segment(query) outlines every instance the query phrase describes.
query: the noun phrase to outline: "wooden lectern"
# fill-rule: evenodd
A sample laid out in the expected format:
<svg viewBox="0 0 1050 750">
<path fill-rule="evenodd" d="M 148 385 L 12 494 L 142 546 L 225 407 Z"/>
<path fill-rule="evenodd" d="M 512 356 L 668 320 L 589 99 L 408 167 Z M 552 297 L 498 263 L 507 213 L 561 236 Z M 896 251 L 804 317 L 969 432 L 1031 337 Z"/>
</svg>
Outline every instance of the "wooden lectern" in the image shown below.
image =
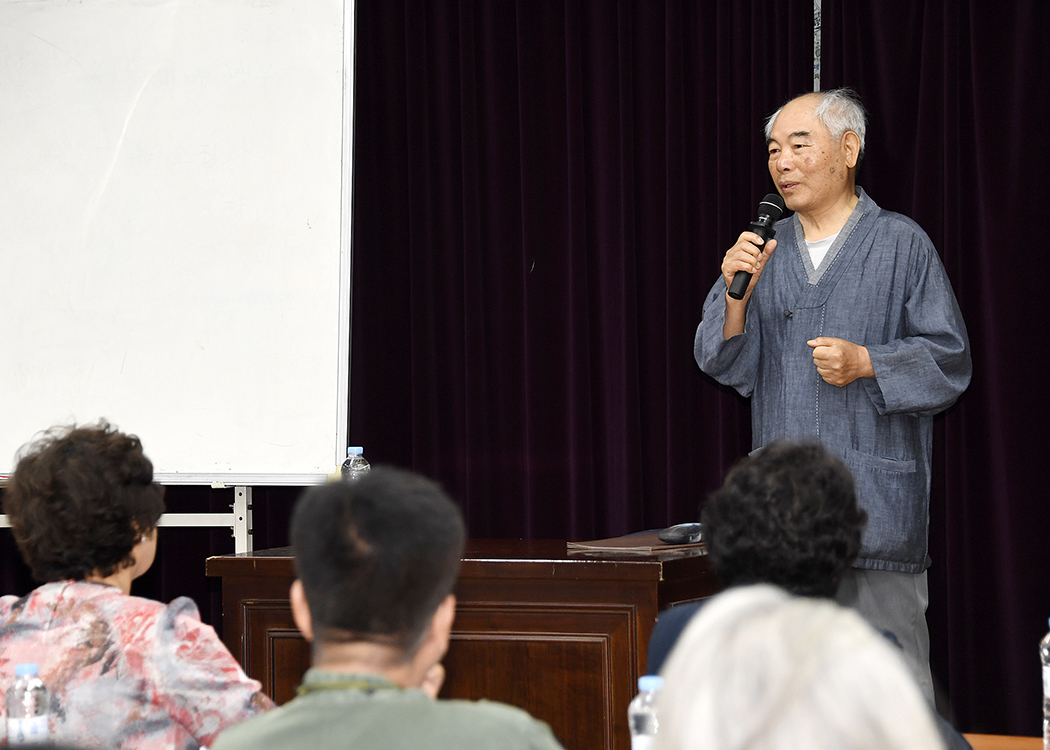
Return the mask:
<svg viewBox="0 0 1050 750">
<path fill-rule="evenodd" d="M 646 552 L 581 550 L 569 552 L 565 540 L 469 540 L 457 585 L 457 615 L 445 664 L 447 676 L 442 698 L 491 699 L 516 705 L 548 723 L 567 750 L 630 750 L 626 712 L 639 676 L 645 673 L 646 646 L 660 609 L 712 595 L 720 586 L 702 546 Z M 279 704 L 291 699 L 310 661 L 308 648 L 292 621 L 287 595 L 294 573 L 290 547 L 208 558 L 206 575 L 222 578 L 224 642 L 252 678 Z"/>
</svg>

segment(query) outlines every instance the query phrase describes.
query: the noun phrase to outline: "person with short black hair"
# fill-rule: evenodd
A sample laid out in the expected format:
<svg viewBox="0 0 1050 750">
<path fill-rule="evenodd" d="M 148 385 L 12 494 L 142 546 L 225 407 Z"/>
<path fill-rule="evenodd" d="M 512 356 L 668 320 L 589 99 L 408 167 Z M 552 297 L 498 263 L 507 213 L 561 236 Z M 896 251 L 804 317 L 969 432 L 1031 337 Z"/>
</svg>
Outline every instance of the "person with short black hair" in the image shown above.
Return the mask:
<svg viewBox="0 0 1050 750">
<path fill-rule="evenodd" d="M 222 729 L 274 706 L 260 690 L 260 682 L 249 679 L 210 627 L 201 623 L 195 603 L 180 596 L 168 605 L 130 595 L 132 582 L 150 568 L 156 552 L 158 522 L 164 510 L 164 488 L 153 483 L 153 469 L 137 437 L 122 433 L 103 421 L 95 426 L 52 429 L 23 451 L 3 498 L 15 541 L 32 574 L 44 583 L 25 597 L 0 597 L 0 709 L 17 663 L 34 662 L 50 692 L 52 740 L 86 746 L 160 749 L 208 745 Z"/>
<path fill-rule="evenodd" d="M 211 750 L 296 750 L 307 745 L 315 750 L 360 746 L 376 750 L 411 747 L 488 750 L 556 750 L 561 747 L 546 724 L 511 706 L 485 701 L 435 700 L 443 674 L 440 663 L 448 647 L 456 603 L 453 591 L 464 546 L 465 527 L 459 510 L 437 484 L 413 472 L 376 466 L 364 478 L 307 489 L 293 511 L 291 535 L 297 577 L 290 590 L 291 612 L 304 638 L 312 643 L 312 665 L 305 675 L 297 697 L 283 707 L 223 732 Z"/>
<path fill-rule="evenodd" d="M 306 493 L 296 506 L 290 526 L 298 583 L 293 591 L 306 597 L 315 634 L 313 649 L 322 651 L 331 640 L 342 643 L 353 640 L 389 646 L 410 655 L 426 633 L 434 613 L 451 595 L 459 570 L 466 532 L 459 512 L 434 483 L 418 475 L 391 470 L 369 472 L 367 483 L 335 484 Z"/>
</svg>

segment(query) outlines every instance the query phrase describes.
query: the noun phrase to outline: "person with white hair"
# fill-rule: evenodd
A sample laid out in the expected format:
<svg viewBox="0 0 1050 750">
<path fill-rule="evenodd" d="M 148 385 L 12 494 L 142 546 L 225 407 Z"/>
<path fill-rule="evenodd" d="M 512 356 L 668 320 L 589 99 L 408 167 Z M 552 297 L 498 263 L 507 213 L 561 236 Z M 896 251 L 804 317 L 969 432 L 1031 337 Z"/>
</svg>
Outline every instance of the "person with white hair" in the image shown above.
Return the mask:
<svg viewBox="0 0 1050 750">
<path fill-rule="evenodd" d="M 713 598 L 690 623 L 670 655 L 663 671 L 664 686 L 659 699 L 659 728 L 654 746 L 655 750 L 945 750 L 930 708 L 898 650 L 854 611 L 826 599 L 797 597 L 767 583 L 733 588 Z"/>
<path fill-rule="evenodd" d="M 865 150 L 867 119 L 858 95 L 848 88 L 796 96 L 774 113 L 764 126 L 769 173 L 790 214 L 775 224 L 776 237 L 768 242 L 752 231 L 744 231 L 724 256 L 719 277 L 708 293 L 694 343 L 694 356 L 702 371 L 751 400 L 753 449 L 779 439 L 817 438 L 848 466 L 855 479 L 857 499 L 869 517 L 859 554 L 840 582 L 836 600 L 856 609 L 878 628 L 891 631 L 926 673 L 921 682 L 928 699 L 934 700 L 926 611 L 928 604 L 928 539 L 934 415 L 950 407 L 969 385 L 973 365 L 964 321 L 945 268 L 929 236 L 910 218 L 882 208 L 858 185 L 856 174 Z M 730 296 L 727 289 L 739 271 L 752 275 L 741 300 Z"/>
</svg>

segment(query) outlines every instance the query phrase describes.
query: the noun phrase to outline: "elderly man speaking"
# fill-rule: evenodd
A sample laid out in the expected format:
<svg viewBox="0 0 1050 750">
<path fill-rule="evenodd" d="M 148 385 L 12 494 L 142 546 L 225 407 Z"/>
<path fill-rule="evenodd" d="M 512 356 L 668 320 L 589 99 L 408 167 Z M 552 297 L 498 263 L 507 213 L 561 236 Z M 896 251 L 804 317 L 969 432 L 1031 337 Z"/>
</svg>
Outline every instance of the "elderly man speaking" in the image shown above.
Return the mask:
<svg viewBox="0 0 1050 750">
<path fill-rule="evenodd" d="M 838 601 L 858 609 L 876 627 L 893 632 L 921 667 L 920 681 L 928 697 L 933 698 L 926 620 L 929 498 L 933 416 L 951 405 L 968 386 L 972 367 L 964 322 L 942 263 L 929 237 L 912 219 L 880 208 L 856 183 L 855 174 L 864 152 L 866 114 L 856 94 L 847 88 L 803 95 L 784 104 L 766 123 L 769 172 L 791 215 L 775 224 L 776 238 L 768 241 L 747 230 L 725 254 L 720 277 L 707 297 L 693 346 L 701 370 L 751 399 L 753 445 L 756 449 L 778 438 L 816 437 L 845 462 L 855 476 L 858 498 L 869 519 L 860 555 L 838 591 Z M 753 274 L 742 299 L 731 298 L 726 291 L 738 270 Z"/>
</svg>

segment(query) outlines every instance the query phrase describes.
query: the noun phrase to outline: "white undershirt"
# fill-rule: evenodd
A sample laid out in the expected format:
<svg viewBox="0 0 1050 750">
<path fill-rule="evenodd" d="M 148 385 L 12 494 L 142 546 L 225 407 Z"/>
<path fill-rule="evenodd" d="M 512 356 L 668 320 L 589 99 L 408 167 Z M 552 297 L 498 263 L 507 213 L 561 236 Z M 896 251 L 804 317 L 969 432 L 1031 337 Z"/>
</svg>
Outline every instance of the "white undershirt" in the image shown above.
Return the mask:
<svg viewBox="0 0 1050 750">
<path fill-rule="evenodd" d="M 835 234 L 823 239 L 815 241 L 806 240 L 806 244 L 810 254 L 812 264 L 815 269 L 819 267 L 826 254 L 838 236 L 839 232 Z"/>
</svg>

